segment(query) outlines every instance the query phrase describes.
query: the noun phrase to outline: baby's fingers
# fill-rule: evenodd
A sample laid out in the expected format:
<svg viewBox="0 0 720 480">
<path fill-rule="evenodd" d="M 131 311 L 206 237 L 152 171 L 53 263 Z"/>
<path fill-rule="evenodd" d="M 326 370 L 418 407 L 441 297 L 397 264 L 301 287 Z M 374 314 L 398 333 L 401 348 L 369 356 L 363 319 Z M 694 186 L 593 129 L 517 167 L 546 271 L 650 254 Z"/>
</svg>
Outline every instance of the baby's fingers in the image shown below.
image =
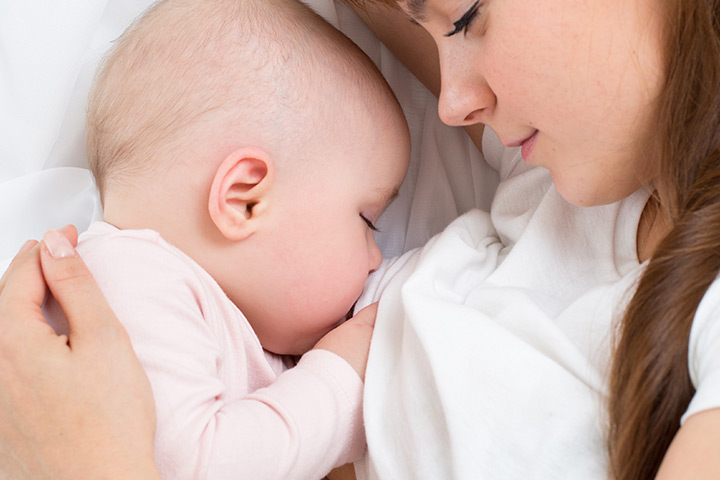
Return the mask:
<svg viewBox="0 0 720 480">
<path fill-rule="evenodd" d="M 318 341 L 314 348 L 327 350 L 335 353 L 347 361 L 364 381 L 365 372 L 377 309 L 377 304 L 372 304 L 361 310 L 353 317 L 328 333 Z"/>
<path fill-rule="evenodd" d="M 367 306 L 362 309 L 352 317 L 350 321 L 354 321 L 360 323 L 371 326 L 374 326 L 377 314 L 378 304 L 374 303 Z"/>
</svg>

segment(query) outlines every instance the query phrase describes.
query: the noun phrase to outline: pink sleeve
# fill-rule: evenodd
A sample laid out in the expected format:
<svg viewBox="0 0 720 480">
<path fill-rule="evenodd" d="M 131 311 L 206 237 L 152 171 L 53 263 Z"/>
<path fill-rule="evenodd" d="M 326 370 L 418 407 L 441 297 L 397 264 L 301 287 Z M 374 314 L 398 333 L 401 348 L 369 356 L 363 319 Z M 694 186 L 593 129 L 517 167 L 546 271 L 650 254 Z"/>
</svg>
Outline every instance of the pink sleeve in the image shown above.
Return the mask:
<svg viewBox="0 0 720 480">
<path fill-rule="evenodd" d="M 332 352 L 321 350 L 313 350 L 305 354 L 297 366 L 283 373 L 270 386 L 255 391 L 242 401 L 227 405 L 212 423 L 216 439 L 208 479 L 238 478 L 238 473 L 242 472 L 243 478 L 320 479 L 334 467 L 359 459 L 365 448 L 364 431 L 362 421 L 362 382 L 351 366 Z M 247 453 L 242 461 L 237 456 L 236 444 L 232 438 L 248 424 L 253 435 L 246 435 Z"/>
<path fill-rule="evenodd" d="M 164 479 L 179 480 L 246 478 L 320 479 L 333 467 L 356 460 L 364 450 L 364 432 L 362 424 L 362 382 L 349 364 L 331 352 L 318 350 L 307 353 L 296 367 L 283 373 L 268 386 L 239 396 L 239 400 L 229 401 L 228 395 L 230 387 L 223 382 L 220 373 L 228 359 L 223 350 L 223 344 L 204 319 L 198 300 L 199 292 L 191 269 L 169 251 L 154 245 L 127 239 L 97 246 L 84 256 L 114 310 L 127 329 L 136 351 L 150 379 L 156 401 L 158 422 L 155 443 L 156 462 Z M 242 372 L 246 365 L 231 367 Z"/>
</svg>

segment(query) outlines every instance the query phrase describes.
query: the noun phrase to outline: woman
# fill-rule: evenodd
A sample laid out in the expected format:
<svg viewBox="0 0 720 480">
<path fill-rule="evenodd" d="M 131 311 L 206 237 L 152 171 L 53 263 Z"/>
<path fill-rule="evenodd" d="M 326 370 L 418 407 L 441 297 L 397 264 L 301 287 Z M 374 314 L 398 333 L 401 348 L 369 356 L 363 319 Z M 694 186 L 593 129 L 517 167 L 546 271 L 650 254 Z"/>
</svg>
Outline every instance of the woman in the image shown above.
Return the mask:
<svg viewBox="0 0 720 480">
<path fill-rule="evenodd" d="M 549 169 L 555 188 L 567 201 L 582 207 L 624 201 L 644 185 L 655 191 L 643 207 L 637 231 L 637 255 L 640 261 L 650 260 L 620 323 L 610 380 L 608 445 L 613 478 L 652 478 L 666 457 L 660 476 L 682 471 L 690 478 L 701 478 L 687 472 L 709 467 L 709 459 L 692 464 L 686 449 L 710 445 L 714 432 L 719 401 L 710 401 L 706 371 L 714 371 L 712 361 L 691 349 L 696 377 L 694 387 L 687 368 L 690 331 L 698 304 L 718 273 L 720 237 L 716 210 L 720 153 L 720 3 L 715 1 L 556 2 L 480 2 L 400 1 L 404 12 L 431 34 L 439 53 L 442 87 L 438 90 L 440 118 L 452 125 L 489 124 L 506 146 L 521 146 L 524 161 Z M 422 78 L 434 69 L 425 56 L 416 55 L 418 39 L 405 40 L 392 25 L 390 12 L 368 8 L 364 18 Z M 699 385 L 694 409 L 678 434 L 679 423 Z M 705 324 L 698 326 L 698 337 L 712 329 Z M 705 302 L 715 298 L 712 290 Z"/>
<path fill-rule="evenodd" d="M 390 7 L 368 6 L 358 12 L 438 96 L 442 120 L 454 125 L 488 124 L 508 147 L 521 146 L 524 160 L 549 170 L 555 188 L 566 201 L 580 207 L 624 202 L 649 186 L 653 193 L 642 204 L 634 227 L 637 257 L 640 280 L 633 294 L 632 281 L 626 293 L 632 297 L 618 322 L 609 381 L 607 440 L 610 476 L 619 479 L 668 478 L 718 478 L 720 460 L 712 453 L 720 435 L 720 397 L 712 384 L 718 368 L 711 358 L 717 283 L 712 284 L 720 269 L 720 214 L 715 194 L 720 188 L 720 3 L 715 0 L 624 0 L 578 2 L 567 0 L 548 2 L 520 0 L 456 1 L 429 0 L 400 2 L 405 14 L 428 31 L 437 48 L 442 85 L 438 81 L 437 64 L 426 55 L 429 37 Z M 26 360 L 12 345 L 32 333 L 36 352 L 54 340 L 27 327 L 42 323 L 20 323 L 30 315 L 38 319 L 42 286 L 38 274 L 38 250 L 23 253 L 11 268 L 0 296 L 2 374 L 4 415 L 2 435 L 14 449 L 7 455 L 19 468 L 67 468 L 41 446 L 53 441 L 44 418 L 14 411 L 31 392 L 22 390 L 22 382 L 36 377 L 43 356 Z M 98 386 L 68 383 L 86 370 L 102 386 L 102 370 L 130 364 L 133 371 L 119 371 L 119 378 L 142 378 L 122 335 L 101 339 L 102 351 L 83 342 L 83 324 L 95 325 L 88 317 L 88 301 L 79 302 L 83 316 L 76 315 L 70 298 L 63 304 L 72 319 L 83 322 L 70 332 L 70 348 L 62 353 L 69 365 L 54 376 L 64 383 L 47 383 L 39 395 L 46 399 L 63 398 L 68 384 L 79 399 L 90 402 Z M 109 451 L 127 452 L 116 460 L 121 466 L 149 468 L 145 478 L 153 478 L 147 436 L 152 415 L 140 418 L 138 405 L 127 407 L 120 402 L 105 409 L 145 426 L 127 432 L 127 422 L 102 421 L 92 432 L 121 439 L 122 448 L 103 441 Z M 64 438 L 93 439 L 77 419 L 82 410 L 70 401 L 68 420 L 55 419 Z M 42 263 L 51 290 L 70 283 L 56 284 L 57 265 L 69 265 L 75 272 L 82 271 L 75 257 L 51 259 L 43 249 Z M 103 467 L 103 460 L 82 458 L 76 471 Z M 92 294 L 97 318 L 110 319 L 98 294 Z M 549 238 L 568 233 L 552 223 L 547 224 Z M 135 451 L 123 450 L 134 438 L 144 438 Z M 103 361 L 102 352 L 117 351 L 117 357 Z M 20 285 L 35 285 L 33 297 Z M 68 439 L 66 452 L 78 444 Z M 690 414 L 679 427 L 692 399 Z M 136 389 L 143 382 L 127 380 Z M 79 280 L 90 291 L 92 282 Z M 53 291 L 62 300 L 63 290 Z"/>
</svg>

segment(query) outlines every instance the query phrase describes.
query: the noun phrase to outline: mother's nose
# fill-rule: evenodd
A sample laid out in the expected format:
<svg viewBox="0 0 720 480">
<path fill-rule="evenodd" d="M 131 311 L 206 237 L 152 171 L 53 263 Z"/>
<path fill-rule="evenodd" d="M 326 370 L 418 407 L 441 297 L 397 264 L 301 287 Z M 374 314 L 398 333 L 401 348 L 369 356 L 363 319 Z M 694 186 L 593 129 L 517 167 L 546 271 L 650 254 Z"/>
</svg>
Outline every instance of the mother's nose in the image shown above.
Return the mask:
<svg viewBox="0 0 720 480">
<path fill-rule="evenodd" d="M 495 105 L 496 99 L 494 93 L 481 73 L 477 59 L 449 54 L 443 55 L 441 50 L 440 56 L 441 84 L 438 111 L 441 120 L 449 125 L 460 126 L 482 123 L 486 123 Z"/>
</svg>

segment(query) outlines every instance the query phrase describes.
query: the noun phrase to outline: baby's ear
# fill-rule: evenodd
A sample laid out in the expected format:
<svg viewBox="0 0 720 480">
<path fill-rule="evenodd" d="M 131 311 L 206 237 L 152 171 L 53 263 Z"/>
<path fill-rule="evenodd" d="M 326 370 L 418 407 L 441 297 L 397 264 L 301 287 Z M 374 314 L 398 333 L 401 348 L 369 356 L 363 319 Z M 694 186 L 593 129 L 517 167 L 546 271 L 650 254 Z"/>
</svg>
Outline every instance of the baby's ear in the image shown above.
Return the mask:
<svg viewBox="0 0 720 480">
<path fill-rule="evenodd" d="M 225 237 L 233 241 L 240 241 L 255 232 L 266 209 L 274 177 L 274 166 L 268 154 L 261 149 L 254 147 L 243 147 L 234 151 L 223 160 L 217 169 L 210 190 L 208 209 L 211 217 L 216 226 Z"/>
</svg>

